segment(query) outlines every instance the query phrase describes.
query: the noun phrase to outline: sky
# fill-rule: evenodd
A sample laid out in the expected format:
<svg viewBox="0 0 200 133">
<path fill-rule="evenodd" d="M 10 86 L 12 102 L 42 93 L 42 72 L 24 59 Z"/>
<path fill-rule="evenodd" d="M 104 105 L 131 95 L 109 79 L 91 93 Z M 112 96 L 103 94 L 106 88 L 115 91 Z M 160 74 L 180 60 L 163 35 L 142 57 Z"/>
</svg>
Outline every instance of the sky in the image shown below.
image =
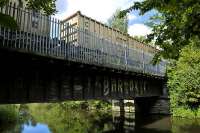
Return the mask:
<svg viewBox="0 0 200 133">
<path fill-rule="evenodd" d="M 106 23 L 108 19 L 116 10 L 117 9 L 125 9 L 129 7 L 133 4 L 134 1 L 143 1 L 141 0 L 57 0 L 56 4 L 58 13 L 55 16 L 60 19 L 64 19 L 78 11 L 81 11 L 82 14 L 92 18 L 96 20 L 101 22 Z M 152 12 L 148 13 L 143 16 L 139 16 L 139 11 L 132 11 L 131 13 L 130 11 L 128 18 L 129 18 L 129 22 L 128 33 L 132 36 L 144 36 L 150 33 L 151 33 L 151 29 L 147 26 L 143 24 L 149 19 L 149 17 L 153 14 Z"/>
</svg>

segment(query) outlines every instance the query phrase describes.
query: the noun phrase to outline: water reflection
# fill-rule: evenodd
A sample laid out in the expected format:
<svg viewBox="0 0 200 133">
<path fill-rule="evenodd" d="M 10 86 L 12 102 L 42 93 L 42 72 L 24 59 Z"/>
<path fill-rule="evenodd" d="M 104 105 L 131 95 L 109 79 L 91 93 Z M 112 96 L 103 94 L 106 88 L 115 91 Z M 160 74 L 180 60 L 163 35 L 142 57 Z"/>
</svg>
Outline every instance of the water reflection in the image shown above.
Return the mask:
<svg viewBox="0 0 200 133">
<path fill-rule="evenodd" d="M 37 124 L 33 126 L 30 120 L 29 123 L 30 124 L 23 124 L 22 127 L 23 131 L 22 129 L 22 133 L 51 133 L 48 126 L 49 125 L 38 123 Z"/>
<path fill-rule="evenodd" d="M 67 133 L 127 133 L 200 133 L 200 120 L 190 120 L 177 118 L 172 120 L 169 116 L 148 116 L 142 117 L 133 113 L 123 113 L 108 111 L 110 112 L 100 111 L 88 111 L 80 109 L 74 109 L 70 108 L 63 104 L 29 104 L 27 105 L 21 105 L 18 107 L 19 115 L 18 120 L 14 123 L 7 124 L 3 123 L 0 123 L 0 132 L 3 133 Z"/>
</svg>

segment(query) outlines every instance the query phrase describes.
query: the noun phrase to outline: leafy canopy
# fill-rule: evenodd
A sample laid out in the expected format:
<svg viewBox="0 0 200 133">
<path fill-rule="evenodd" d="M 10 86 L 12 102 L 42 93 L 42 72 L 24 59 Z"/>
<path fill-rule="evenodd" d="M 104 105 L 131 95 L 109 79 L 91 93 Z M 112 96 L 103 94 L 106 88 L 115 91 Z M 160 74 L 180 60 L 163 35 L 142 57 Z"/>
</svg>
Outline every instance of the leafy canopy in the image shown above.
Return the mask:
<svg viewBox="0 0 200 133">
<path fill-rule="evenodd" d="M 152 42 L 150 41 L 155 41 L 155 45 L 159 46 L 162 50 L 158 53 L 156 55 L 154 58 L 154 63 L 158 62 L 161 58 L 162 57 L 168 59 L 173 59 L 178 60 L 181 51 L 185 46 L 189 44 L 190 40 L 195 37 L 196 37 L 200 38 L 200 1 L 198 0 L 145 0 L 141 2 L 135 2 L 129 9 L 125 10 L 120 13 L 120 17 L 121 17 L 133 10 L 139 10 L 141 15 L 153 10 L 159 13 L 156 14 L 156 15 L 151 18 L 151 24 L 153 29 L 152 33 L 148 35 L 148 37 L 147 41 Z"/>
<path fill-rule="evenodd" d="M 27 3 L 27 7 L 31 9 L 39 11 L 43 11 L 46 15 L 50 15 L 55 13 L 56 11 L 56 3 L 55 5 L 56 0 L 25 0 Z"/>
</svg>

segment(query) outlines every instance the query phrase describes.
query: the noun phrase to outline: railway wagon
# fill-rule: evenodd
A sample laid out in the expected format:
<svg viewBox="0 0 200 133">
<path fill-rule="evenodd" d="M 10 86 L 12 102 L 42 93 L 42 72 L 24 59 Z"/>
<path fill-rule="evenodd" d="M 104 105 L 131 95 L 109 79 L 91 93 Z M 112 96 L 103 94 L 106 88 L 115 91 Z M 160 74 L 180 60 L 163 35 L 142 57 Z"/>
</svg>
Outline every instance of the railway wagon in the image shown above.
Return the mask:
<svg viewBox="0 0 200 133">
<path fill-rule="evenodd" d="M 122 53 L 123 55 L 126 48 L 130 50 L 126 53 L 128 53 L 130 57 L 134 57 L 135 60 L 140 61 L 143 57 L 148 63 L 152 60 L 153 56 L 157 51 L 157 49 L 151 46 L 137 41 L 132 37 L 128 34 L 122 32 L 117 29 L 112 28 L 102 23 L 84 15 L 79 11 L 76 12 L 62 21 L 61 22 L 61 40 L 66 40 L 71 43 L 77 45 L 82 45 L 80 44 L 88 45 L 84 47 L 91 48 L 96 48 L 101 49 L 102 46 L 106 44 L 112 44 L 104 47 L 114 46 L 113 47 L 118 46 L 115 48 L 111 48 L 116 50 L 114 51 L 109 51 L 109 53 L 113 53 L 114 52 L 120 56 L 122 56 Z M 79 32 L 75 32 L 78 27 Z M 93 45 L 98 43 L 99 44 L 100 43 L 101 45 L 97 45 Z M 97 42 L 100 40 L 101 41 L 102 38 L 102 42 Z M 68 28 L 69 30 L 66 29 Z"/>
<path fill-rule="evenodd" d="M 131 48 L 137 49 L 146 52 L 154 54 L 157 50 L 155 48 L 151 46 L 137 41 L 132 37 L 129 34 L 125 33 L 122 32 L 117 29 L 112 28 L 108 26 L 107 25 L 93 19 L 84 15 L 79 11 L 78 11 L 74 14 L 73 14 L 65 19 L 61 22 L 61 38 L 65 40 L 66 40 L 67 36 L 70 41 L 76 41 L 81 40 L 80 35 L 78 35 L 78 34 L 73 37 L 73 39 L 69 37 L 70 33 L 71 33 L 74 31 L 68 31 L 69 33 L 64 33 L 66 32 L 67 24 L 71 27 L 78 28 L 84 32 L 93 33 L 94 36 L 98 36 L 103 39 L 111 41 L 113 44 L 120 45 L 125 45 Z M 88 40 L 87 39 L 83 41 L 87 41 L 89 42 L 87 43 L 92 43 L 92 39 L 88 38 Z"/>
</svg>

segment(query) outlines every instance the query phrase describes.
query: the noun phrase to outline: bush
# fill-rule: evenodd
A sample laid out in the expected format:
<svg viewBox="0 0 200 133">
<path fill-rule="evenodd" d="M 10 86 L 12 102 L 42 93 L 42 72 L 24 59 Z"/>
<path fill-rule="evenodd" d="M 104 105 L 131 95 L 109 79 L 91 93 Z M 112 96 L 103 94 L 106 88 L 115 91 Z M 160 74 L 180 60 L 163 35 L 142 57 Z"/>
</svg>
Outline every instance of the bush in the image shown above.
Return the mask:
<svg viewBox="0 0 200 133">
<path fill-rule="evenodd" d="M 191 118 L 195 118 L 196 116 L 195 111 L 192 110 L 187 108 L 181 107 L 174 109 L 173 114 L 174 117 L 180 117 Z"/>
<path fill-rule="evenodd" d="M 172 114 L 176 116 L 176 115 L 180 116 L 185 117 L 188 115 L 190 117 L 197 116 L 198 113 L 197 113 L 200 107 L 200 90 L 199 92 L 200 86 L 200 48 L 195 44 L 200 44 L 198 40 L 196 40 L 190 43 L 192 44 L 186 47 L 182 50 L 181 55 L 178 61 L 174 64 L 169 67 L 168 72 L 168 86 L 170 94 L 170 98 L 171 108 Z"/>
</svg>

